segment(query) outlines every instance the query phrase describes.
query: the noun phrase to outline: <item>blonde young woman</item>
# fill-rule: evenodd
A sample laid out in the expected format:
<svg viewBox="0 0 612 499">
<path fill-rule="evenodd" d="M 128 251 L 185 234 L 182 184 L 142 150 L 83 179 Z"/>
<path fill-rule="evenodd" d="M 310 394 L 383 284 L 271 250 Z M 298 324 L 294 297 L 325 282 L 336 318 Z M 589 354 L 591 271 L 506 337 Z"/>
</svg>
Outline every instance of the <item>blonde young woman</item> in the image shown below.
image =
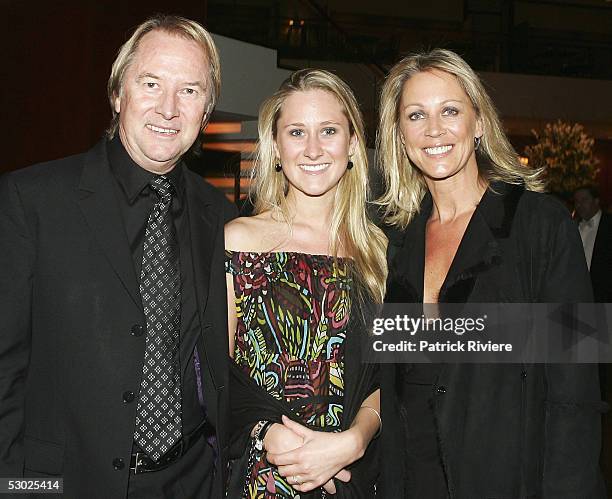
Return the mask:
<svg viewBox="0 0 612 499">
<path fill-rule="evenodd" d="M 372 366 L 360 364 L 360 335 L 374 304 L 382 302 L 386 272 L 385 257 L 386 237 L 366 216 L 368 173 L 362 120 L 354 97 L 348 86 L 336 76 L 323 70 L 304 70 L 295 73 L 261 106 L 254 183 L 254 216 L 234 220 L 226 226 L 228 304 L 230 350 L 233 354 L 231 395 L 232 401 L 234 456 L 229 497 L 267 498 L 322 497 L 334 492 L 339 497 L 373 497 L 377 470 L 371 441 L 380 429 L 379 394 Z"/>
<path fill-rule="evenodd" d="M 522 167 L 504 132 L 492 102 L 476 74 L 461 57 L 450 51 L 439 49 L 407 57 L 393 67 L 382 89 L 378 155 L 387 189 L 381 201 L 389 231 L 387 300 L 391 302 L 433 303 L 450 302 L 540 302 L 567 303 L 589 301 L 591 292 L 579 235 L 564 206 L 539 192 L 544 189 L 540 171 Z M 496 498 L 603 498 L 598 462 L 600 443 L 600 400 L 596 367 L 573 365 L 419 365 L 386 366 L 381 375 L 382 412 L 385 429 L 381 451 L 386 457 L 380 491 L 384 498 L 473 499 Z"/>
</svg>

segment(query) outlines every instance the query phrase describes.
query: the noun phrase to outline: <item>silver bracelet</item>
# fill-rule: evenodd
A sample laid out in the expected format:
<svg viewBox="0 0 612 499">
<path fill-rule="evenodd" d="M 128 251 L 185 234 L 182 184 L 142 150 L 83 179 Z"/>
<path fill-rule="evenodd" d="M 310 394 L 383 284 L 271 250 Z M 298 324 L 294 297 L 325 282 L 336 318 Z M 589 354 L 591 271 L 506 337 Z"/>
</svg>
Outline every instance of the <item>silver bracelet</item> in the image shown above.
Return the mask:
<svg viewBox="0 0 612 499">
<path fill-rule="evenodd" d="M 359 409 L 368 409 L 372 411 L 377 417 L 379 421 L 379 426 L 378 430 L 372 438 L 374 439 L 378 437 L 381 433 L 382 429 L 382 420 L 380 414 L 377 410 L 372 407 L 366 405 L 362 405 Z"/>
</svg>

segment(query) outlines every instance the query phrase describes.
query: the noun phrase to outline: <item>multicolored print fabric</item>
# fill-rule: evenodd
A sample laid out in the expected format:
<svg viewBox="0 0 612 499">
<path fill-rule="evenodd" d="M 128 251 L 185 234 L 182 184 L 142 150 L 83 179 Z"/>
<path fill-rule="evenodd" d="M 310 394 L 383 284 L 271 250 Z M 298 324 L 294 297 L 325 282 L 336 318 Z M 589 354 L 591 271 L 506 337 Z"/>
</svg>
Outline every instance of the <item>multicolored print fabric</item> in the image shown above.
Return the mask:
<svg viewBox="0 0 612 499">
<path fill-rule="evenodd" d="M 273 397 L 288 402 L 302 421 L 312 427 L 324 428 L 328 431 L 339 430 L 343 411 L 344 381 L 344 342 L 351 303 L 351 279 L 349 273 L 350 260 L 326 255 L 315 255 L 296 252 L 226 252 L 226 272 L 233 276 L 236 310 L 238 319 L 235 341 L 234 360 L 239 367 Z M 272 466 L 261 460 L 252 471 L 248 499 L 273 498 L 294 498 L 297 494 Z"/>
</svg>

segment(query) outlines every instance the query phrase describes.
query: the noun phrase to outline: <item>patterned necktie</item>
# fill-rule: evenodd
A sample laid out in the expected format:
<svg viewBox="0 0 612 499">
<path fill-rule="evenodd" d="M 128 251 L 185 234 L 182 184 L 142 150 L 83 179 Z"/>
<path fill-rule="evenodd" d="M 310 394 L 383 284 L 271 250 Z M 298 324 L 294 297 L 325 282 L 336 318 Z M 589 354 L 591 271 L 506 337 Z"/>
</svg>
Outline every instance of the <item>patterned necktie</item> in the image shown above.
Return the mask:
<svg viewBox="0 0 612 499">
<path fill-rule="evenodd" d="M 137 410 L 134 440 L 153 460 L 158 461 L 181 437 L 181 403 L 179 359 L 178 355 L 180 324 L 180 277 L 178 247 L 170 210 L 173 187 L 165 176 L 160 176 L 151 181 L 150 187 L 159 197 L 152 210 L 147 223 L 143 251 L 140 290 L 146 321 L 146 343 L 141 386 Z"/>
</svg>

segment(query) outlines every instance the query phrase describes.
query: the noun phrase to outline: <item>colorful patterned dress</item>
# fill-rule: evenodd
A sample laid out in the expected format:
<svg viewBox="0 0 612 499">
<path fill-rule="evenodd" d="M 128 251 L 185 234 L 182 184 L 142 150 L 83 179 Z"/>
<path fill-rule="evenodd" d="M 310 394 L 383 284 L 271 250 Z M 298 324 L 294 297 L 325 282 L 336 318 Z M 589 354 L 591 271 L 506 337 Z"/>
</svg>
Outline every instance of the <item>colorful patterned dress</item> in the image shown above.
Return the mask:
<svg viewBox="0 0 612 499">
<path fill-rule="evenodd" d="M 262 253 L 226 251 L 226 272 L 233 276 L 238 321 L 234 357 L 236 363 L 247 375 L 272 396 L 289 404 L 303 421 L 311 426 L 339 430 L 342 421 L 344 388 L 344 343 L 349 316 L 351 280 L 348 274 L 349 260 L 325 255 L 316 255 L 294 252 L 270 252 Z M 282 499 L 293 498 L 298 494 L 273 467 L 260 458 L 252 469 L 248 498 Z"/>
</svg>

